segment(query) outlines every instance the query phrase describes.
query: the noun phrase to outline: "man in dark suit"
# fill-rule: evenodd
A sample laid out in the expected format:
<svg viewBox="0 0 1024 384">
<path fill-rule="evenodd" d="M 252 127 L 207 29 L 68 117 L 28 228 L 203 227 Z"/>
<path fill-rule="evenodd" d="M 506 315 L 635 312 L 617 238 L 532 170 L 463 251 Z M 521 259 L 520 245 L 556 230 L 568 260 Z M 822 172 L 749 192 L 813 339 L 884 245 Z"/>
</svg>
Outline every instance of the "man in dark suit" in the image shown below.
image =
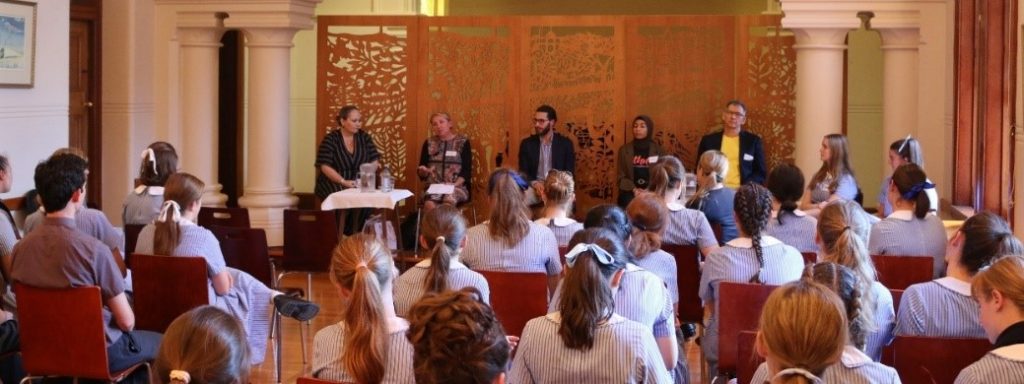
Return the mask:
<svg viewBox="0 0 1024 384">
<path fill-rule="evenodd" d="M 574 173 L 575 167 L 575 156 L 573 143 L 570 139 L 555 132 L 555 128 L 557 120 L 557 114 L 554 108 L 548 105 L 542 105 L 536 110 L 533 122 L 536 133 L 522 140 L 519 150 L 519 170 L 525 174 L 528 181 L 540 192 L 540 186 L 550 170 L 554 169 Z"/>
<path fill-rule="evenodd" d="M 732 100 L 727 103 L 722 115 L 723 125 L 722 130 L 703 136 L 699 144 L 697 154 L 697 164 L 699 165 L 701 154 L 709 150 L 721 150 L 729 161 L 729 170 L 726 176 L 725 185 L 730 188 L 737 189 L 741 184 L 754 183 L 763 184 L 766 178 L 767 170 L 763 146 L 761 139 L 758 135 L 742 130 L 747 112 L 745 104 L 738 100 Z"/>
</svg>

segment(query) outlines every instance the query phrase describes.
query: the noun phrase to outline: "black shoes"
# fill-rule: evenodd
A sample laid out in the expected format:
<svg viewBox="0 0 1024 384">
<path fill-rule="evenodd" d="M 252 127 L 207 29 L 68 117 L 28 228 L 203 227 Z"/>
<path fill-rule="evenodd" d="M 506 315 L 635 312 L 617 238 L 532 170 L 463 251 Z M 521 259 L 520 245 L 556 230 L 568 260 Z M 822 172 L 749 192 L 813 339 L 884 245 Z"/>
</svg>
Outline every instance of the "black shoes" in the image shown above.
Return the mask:
<svg viewBox="0 0 1024 384">
<path fill-rule="evenodd" d="M 273 302 L 276 309 L 281 315 L 293 318 L 300 321 L 308 321 L 315 317 L 318 313 L 320 308 L 317 304 L 301 299 L 287 295 L 282 294 L 274 297 Z"/>
</svg>

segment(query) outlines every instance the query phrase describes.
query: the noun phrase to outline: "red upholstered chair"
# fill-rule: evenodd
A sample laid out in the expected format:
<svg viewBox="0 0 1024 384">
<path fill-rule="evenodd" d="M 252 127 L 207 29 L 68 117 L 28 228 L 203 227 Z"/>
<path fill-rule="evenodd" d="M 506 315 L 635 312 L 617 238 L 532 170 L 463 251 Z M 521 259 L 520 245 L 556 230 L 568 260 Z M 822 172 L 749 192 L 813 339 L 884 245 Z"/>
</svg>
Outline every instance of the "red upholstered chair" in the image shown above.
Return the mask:
<svg viewBox="0 0 1024 384">
<path fill-rule="evenodd" d="M 227 266 L 246 272 L 269 287 L 275 287 L 273 265 L 270 261 L 268 253 L 267 238 L 264 230 L 259 228 L 228 227 L 216 225 L 209 228 L 218 241 Z"/>
<path fill-rule="evenodd" d="M 281 260 L 282 271 L 277 277 L 278 282 L 285 275 L 291 273 L 307 273 L 307 292 L 311 292 L 311 273 L 328 272 L 332 253 L 339 241 L 335 211 L 303 210 L 293 210 L 289 209 L 284 211 L 284 251 Z"/>
<path fill-rule="evenodd" d="M 731 373 L 736 371 L 738 355 L 737 349 L 739 331 L 756 331 L 762 309 L 769 295 L 778 286 L 728 282 L 723 282 L 719 284 L 718 319 L 719 355 L 718 366 L 719 372 Z"/>
<path fill-rule="evenodd" d="M 133 287 L 133 306 L 136 317 L 136 329 L 153 331 L 163 333 L 174 319 L 191 309 L 209 303 L 207 268 L 206 260 L 201 257 L 187 257 L 134 254 L 132 259 Z"/>
<path fill-rule="evenodd" d="M 548 276 L 543 273 L 501 272 L 477 270 L 488 282 L 490 293 L 490 304 L 496 315 L 509 335 L 520 336 L 527 322 L 536 317 L 544 316 L 547 312 L 547 288 Z"/>
<path fill-rule="evenodd" d="M 343 382 L 337 382 L 325 380 L 309 377 L 298 377 L 296 383 L 297 384 L 353 384 L 355 383 Z"/>
<path fill-rule="evenodd" d="M 127 224 L 124 226 L 125 242 L 125 249 L 123 253 L 125 255 L 131 255 L 135 250 L 139 234 L 145 225 L 137 224 Z"/>
<path fill-rule="evenodd" d="M 982 339 L 961 339 L 897 336 L 891 344 L 883 349 L 882 363 L 894 367 L 897 371 L 903 383 L 913 384 L 952 383 L 961 370 L 983 357 L 992 347 L 988 340 Z"/>
<path fill-rule="evenodd" d="M 814 264 L 817 262 L 817 258 L 818 256 L 816 252 L 801 252 L 805 265 L 805 266 Z"/>
<path fill-rule="evenodd" d="M 758 367 L 765 359 L 759 356 L 756 352 L 755 345 L 757 331 L 743 331 L 738 334 L 737 355 L 737 383 L 750 383 L 752 378 Z"/>
<path fill-rule="evenodd" d="M 101 309 L 103 305 L 99 286 L 56 289 L 37 288 L 15 283 L 14 290 L 18 298 L 19 335 L 23 366 L 28 375 L 27 379 L 49 376 L 65 376 L 114 382 L 120 381 L 140 367 L 150 368 L 148 361 L 140 363 L 119 372 L 110 372 L 107 351 L 105 326 Z"/>
<path fill-rule="evenodd" d="M 898 289 L 890 289 L 890 292 L 893 298 L 893 300 L 894 310 L 898 312 L 899 311 L 902 295 L 904 292 L 904 290 Z"/>
<path fill-rule="evenodd" d="M 206 228 L 213 226 L 218 226 L 244 228 L 250 228 L 250 222 L 248 208 L 208 207 L 203 207 L 200 211 L 197 218 L 197 224 Z"/>
<path fill-rule="evenodd" d="M 929 256 L 906 256 L 872 255 L 871 257 L 878 273 L 878 281 L 890 289 L 904 289 L 913 284 L 931 281 L 933 277 L 933 258 Z"/>
<path fill-rule="evenodd" d="M 691 245 L 687 246 L 671 244 L 662 244 L 662 249 L 675 257 L 676 267 L 679 303 L 678 304 L 678 316 L 681 322 L 688 323 L 702 324 L 703 310 L 703 305 L 699 295 L 699 287 L 701 274 L 700 269 L 700 255 L 698 247 Z"/>
</svg>

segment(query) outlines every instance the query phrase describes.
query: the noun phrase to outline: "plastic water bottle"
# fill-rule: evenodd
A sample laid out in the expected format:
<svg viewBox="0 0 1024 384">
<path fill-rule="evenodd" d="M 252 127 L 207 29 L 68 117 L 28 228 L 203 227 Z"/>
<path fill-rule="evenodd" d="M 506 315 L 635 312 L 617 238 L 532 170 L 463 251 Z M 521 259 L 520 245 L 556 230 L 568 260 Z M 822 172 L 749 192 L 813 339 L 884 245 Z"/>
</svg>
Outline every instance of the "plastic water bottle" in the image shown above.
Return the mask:
<svg viewBox="0 0 1024 384">
<path fill-rule="evenodd" d="M 394 185 L 394 180 L 388 167 L 386 165 L 381 172 L 381 181 L 380 186 L 382 192 L 392 192 Z"/>
</svg>

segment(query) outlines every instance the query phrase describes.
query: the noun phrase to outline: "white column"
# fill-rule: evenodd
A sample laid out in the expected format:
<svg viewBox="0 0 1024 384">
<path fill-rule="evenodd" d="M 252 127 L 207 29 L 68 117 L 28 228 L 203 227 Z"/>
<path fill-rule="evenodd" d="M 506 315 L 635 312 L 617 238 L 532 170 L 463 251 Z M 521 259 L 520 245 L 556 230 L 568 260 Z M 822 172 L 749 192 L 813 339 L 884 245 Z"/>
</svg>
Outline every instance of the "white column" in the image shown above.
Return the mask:
<svg viewBox="0 0 1024 384">
<path fill-rule="evenodd" d="M 843 114 L 843 76 L 845 40 L 849 28 L 793 28 L 796 41 L 794 48 L 796 52 L 796 129 L 795 162 L 808 178 L 821 166 L 819 151 L 821 140 L 827 134 L 842 132 Z"/>
<path fill-rule="evenodd" d="M 181 26 L 185 23 L 179 23 L 178 36 L 181 55 L 182 124 L 183 130 L 182 147 L 178 148 L 181 170 L 193 174 L 206 183 L 202 198 L 203 206 L 224 206 L 227 199 L 226 195 L 220 193 L 222 186 L 218 181 L 218 80 L 220 39 L 224 31 L 220 20 L 212 13 L 207 13 L 204 18 L 195 17 L 190 20 L 197 24 L 207 24 L 203 26 Z"/>
<path fill-rule="evenodd" d="M 882 147 L 886 152 L 890 143 L 903 138 L 908 134 L 919 136 L 918 123 L 918 51 L 920 40 L 918 28 L 879 28 L 882 42 L 881 48 L 883 57 L 883 108 Z M 889 167 L 887 163 L 883 165 L 883 174 L 889 174 Z"/>
<path fill-rule="evenodd" d="M 290 102 L 290 53 L 296 28 L 244 28 L 248 53 L 248 150 L 246 183 L 243 196 L 239 200 L 240 206 L 248 208 L 253 226 L 266 229 L 269 245 L 283 245 L 283 210 L 297 205 L 298 199 L 293 195 L 288 176 L 290 152 L 289 148 Z"/>
</svg>

